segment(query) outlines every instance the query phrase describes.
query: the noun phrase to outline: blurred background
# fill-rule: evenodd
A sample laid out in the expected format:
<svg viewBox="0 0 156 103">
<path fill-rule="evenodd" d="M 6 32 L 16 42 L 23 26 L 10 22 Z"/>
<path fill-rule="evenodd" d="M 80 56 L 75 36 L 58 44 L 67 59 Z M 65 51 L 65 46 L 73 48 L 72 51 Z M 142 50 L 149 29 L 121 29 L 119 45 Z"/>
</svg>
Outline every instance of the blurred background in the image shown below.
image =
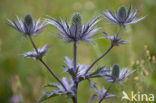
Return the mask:
<svg viewBox="0 0 156 103">
<path fill-rule="evenodd" d="M 35 103 L 41 96 L 44 90 L 41 86 L 46 83 L 57 82 L 43 66 L 39 61 L 35 61 L 31 59 L 24 58 L 19 54 L 22 54 L 33 49 L 29 41 L 25 38 L 21 37 L 21 34 L 13 29 L 6 25 L 7 21 L 7 18 L 16 20 L 16 16 L 23 18 L 26 13 L 30 13 L 36 21 L 39 17 L 44 18 L 48 15 L 52 17 L 57 18 L 61 17 L 66 18 L 70 21 L 70 18 L 73 12 L 78 11 L 82 14 L 84 24 L 88 21 L 93 17 L 99 15 L 105 11 L 108 8 L 113 11 L 117 10 L 119 6 L 124 5 L 128 8 L 131 2 L 133 7 L 139 10 L 138 17 L 146 15 L 147 18 L 136 24 L 130 25 L 127 30 L 120 28 L 120 32 L 119 36 L 127 40 L 132 41 L 128 44 L 113 48 L 110 53 L 106 56 L 94 66 L 93 70 L 100 66 L 104 66 L 108 67 L 108 68 L 114 64 L 118 64 L 123 68 L 127 67 L 132 70 L 136 69 L 138 70 L 122 83 L 126 86 L 122 86 L 117 84 L 111 89 L 110 93 L 116 94 L 120 97 L 119 99 L 113 98 L 102 102 L 105 103 L 131 103 L 126 101 L 121 101 L 122 93 L 123 90 L 127 92 L 130 96 L 131 91 L 138 92 L 145 94 L 156 94 L 156 29 L 156 25 L 155 21 L 156 17 L 156 4 L 155 0 L 87 0 L 0 0 L 0 24 L 1 22 L 0 31 L 0 103 Z M 59 32 L 53 27 L 48 25 L 41 34 L 37 37 L 33 38 L 38 47 L 42 47 L 46 43 L 52 45 L 44 59 L 47 63 L 60 78 L 68 75 L 63 72 L 62 64 L 64 66 L 64 56 L 72 57 L 72 44 L 69 44 L 64 41 L 59 39 L 55 37 L 54 33 Z M 90 65 L 93 61 L 105 52 L 110 45 L 108 40 L 102 39 L 100 40 L 95 40 L 95 44 L 91 44 L 80 42 L 78 46 L 78 63 Z M 79 86 L 78 95 L 78 99 L 79 103 L 87 103 L 91 98 L 95 91 L 89 91 L 89 85 L 88 81 L 83 81 Z M 118 26 L 109 24 L 107 20 L 102 20 L 96 27 L 102 27 L 99 33 L 103 31 L 107 32 L 108 34 L 113 35 L 118 31 Z M 71 99 L 66 99 L 66 96 L 62 96 L 51 98 L 43 103 L 72 103 Z M 94 81 L 99 84 L 98 88 L 108 87 L 109 83 L 102 79 L 95 79 Z M 96 103 L 97 99 L 93 102 Z M 153 101 L 148 103 L 154 103 Z"/>
</svg>

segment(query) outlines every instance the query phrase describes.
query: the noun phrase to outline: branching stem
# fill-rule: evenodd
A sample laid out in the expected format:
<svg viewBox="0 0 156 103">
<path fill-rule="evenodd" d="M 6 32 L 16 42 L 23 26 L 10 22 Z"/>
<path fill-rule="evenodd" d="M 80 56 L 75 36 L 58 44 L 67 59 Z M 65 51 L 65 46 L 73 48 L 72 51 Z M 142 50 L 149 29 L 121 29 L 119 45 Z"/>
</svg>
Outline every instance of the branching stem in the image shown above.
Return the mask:
<svg viewBox="0 0 156 103">
<path fill-rule="evenodd" d="M 109 49 L 101 56 L 92 63 L 88 68 L 85 73 L 86 76 L 87 74 L 92 67 L 101 59 L 113 48 L 113 45 L 111 45 Z"/>
<path fill-rule="evenodd" d="M 56 76 L 46 63 L 41 59 L 38 60 L 47 68 L 47 69 L 57 81 L 61 84 L 63 88 L 67 91 L 66 87 L 64 85 L 60 79 Z M 39 54 L 38 50 L 31 36 L 29 36 L 29 38 L 37 54 Z"/>
<path fill-rule="evenodd" d="M 57 81 L 61 84 L 63 88 L 67 91 L 66 87 L 64 85 L 60 79 L 56 76 L 46 63 L 41 59 L 40 60 L 40 61 L 47 69 Z"/>
</svg>

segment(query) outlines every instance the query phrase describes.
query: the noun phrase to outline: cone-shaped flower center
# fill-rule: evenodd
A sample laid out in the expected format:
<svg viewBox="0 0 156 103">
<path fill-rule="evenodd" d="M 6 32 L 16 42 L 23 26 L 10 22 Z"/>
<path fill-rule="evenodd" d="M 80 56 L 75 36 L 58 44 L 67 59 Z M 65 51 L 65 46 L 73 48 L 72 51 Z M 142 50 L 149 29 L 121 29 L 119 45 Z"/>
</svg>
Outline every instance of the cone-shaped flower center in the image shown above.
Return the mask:
<svg viewBox="0 0 156 103">
<path fill-rule="evenodd" d="M 114 78 L 118 78 L 120 73 L 120 69 L 119 65 L 115 64 L 112 69 L 112 75 Z"/>
<path fill-rule="evenodd" d="M 118 9 L 118 13 L 117 13 L 119 18 L 123 20 L 125 19 L 127 14 L 126 9 L 124 6 L 122 6 Z"/>
<path fill-rule="evenodd" d="M 82 18 L 80 14 L 81 13 L 76 12 L 74 13 L 73 14 L 71 20 L 71 25 L 73 26 L 78 25 L 80 28 L 82 25 Z"/>
<path fill-rule="evenodd" d="M 28 26 L 33 26 L 33 19 L 31 15 L 30 14 L 26 14 L 24 18 L 24 23 Z"/>
</svg>

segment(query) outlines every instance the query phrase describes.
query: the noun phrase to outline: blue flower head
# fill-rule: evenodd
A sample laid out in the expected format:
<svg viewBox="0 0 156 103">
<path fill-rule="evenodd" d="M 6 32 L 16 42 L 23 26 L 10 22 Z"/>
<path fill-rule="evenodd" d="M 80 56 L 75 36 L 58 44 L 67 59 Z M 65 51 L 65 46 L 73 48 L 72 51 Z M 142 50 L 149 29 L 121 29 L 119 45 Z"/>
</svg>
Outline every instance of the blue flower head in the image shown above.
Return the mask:
<svg viewBox="0 0 156 103">
<path fill-rule="evenodd" d="M 89 42 L 93 40 L 91 39 L 99 29 L 94 27 L 97 22 L 99 21 L 97 17 L 94 18 L 90 20 L 87 24 L 83 24 L 81 15 L 79 14 L 81 13 L 75 12 L 77 13 L 73 13 L 71 20 L 71 23 L 68 23 L 67 20 L 65 20 L 61 19 L 57 20 L 51 17 L 49 18 L 51 19 L 45 19 L 45 20 L 47 23 L 52 25 L 57 28 L 60 32 L 59 34 L 56 35 L 59 37 L 59 38 L 67 40 L 69 42 L 73 42 L 82 41 Z"/>
<path fill-rule="evenodd" d="M 136 18 L 138 11 L 136 10 L 132 11 L 132 6 L 131 4 L 128 10 L 123 6 L 120 7 L 116 12 L 117 13 L 112 13 L 108 8 L 107 11 L 102 14 L 103 15 L 105 19 L 109 20 L 111 23 L 116 24 L 120 26 L 123 26 L 125 29 L 127 25 L 136 23 L 140 21 L 145 18 L 145 16 L 141 17 L 136 19 Z"/>
<path fill-rule="evenodd" d="M 40 23 L 40 19 L 39 19 L 35 22 L 30 14 L 26 14 L 24 18 L 24 20 L 21 20 L 17 15 L 17 21 L 12 20 L 14 21 L 12 21 L 8 19 L 8 23 L 9 21 L 8 25 L 9 25 L 15 29 L 16 30 L 24 34 L 24 36 L 28 36 L 26 35 L 33 36 L 37 36 L 34 34 L 38 34 L 46 25 L 46 24 L 44 21 L 41 25 Z"/>
</svg>

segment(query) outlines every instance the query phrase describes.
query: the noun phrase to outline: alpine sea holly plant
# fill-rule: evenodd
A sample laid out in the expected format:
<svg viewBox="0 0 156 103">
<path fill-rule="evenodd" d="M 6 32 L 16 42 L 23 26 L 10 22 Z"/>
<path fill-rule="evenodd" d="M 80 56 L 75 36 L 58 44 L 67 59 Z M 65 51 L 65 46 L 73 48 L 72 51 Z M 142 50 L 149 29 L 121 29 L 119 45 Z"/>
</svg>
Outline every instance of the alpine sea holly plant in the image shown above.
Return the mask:
<svg viewBox="0 0 156 103">
<path fill-rule="evenodd" d="M 30 51 L 22 55 L 26 58 L 32 58 L 33 60 L 37 60 L 41 62 L 50 73 L 58 82 L 59 83 L 49 83 L 42 86 L 45 87 L 52 87 L 57 89 L 51 91 L 45 92 L 43 92 L 43 96 L 39 99 L 38 103 L 39 103 L 48 99 L 52 97 L 57 96 L 66 95 L 67 97 L 72 99 L 73 103 L 78 103 L 77 96 L 77 94 L 78 86 L 81 81 L 88 80 L 92 91 L 94 89 L 96 92 L 92 97 L 90 101 L 88 102 L 92 102 L 95 98 L 99 98 L 98 103 L 101 103 L 103 100 L 114 97 L 118 97 L 116 95 L 112 94 L 109 93 L 110 90 L 113 85 L 113 84 L 117 83 L 122 84 L 122 81 L 134 72 L 135 70 L 130 71 L 130 70 L 126 68 L 122 70 L 118 64 L 114 64 L 110 69 L 108 69 L 104 66 L 99 67 L 93 71 L 92 72 L 90 71 L 96 63 L 112 50 L 113 47 L 128 43 L 130 41 L 119 38 L 119 32 L 112 36 L 109 36 L 107 33 L 103 32 L 103 36 L 102 36 L 97 39 L 102 39 L 102 38 L 111 40 L 110 41 L 110 46 L 106 52 L 105 52 L 90 65 L 80 64 L 77 63 L 77 48 L 80 41 L 83 41 L 89 43 L 93 42 L 93 38 L 95 35 L 95 33 L 100 29 L 95 26 L 101 20 L 100 17 L 103 17 L 111 22 L 120 26 L 126 27 L 127 25 L 136 23 L 144 18 L 144 17 L 138 18 L 140 19 L 135 19 L 137 14 L 137 11 L 132 12 L 132 8 L 131 4 L 128 10 L 123 6 L 120 7 L 118 11 L 114 14 L 109 10 L 108 10 L 102 14 L 102 16 L 95 17 L 93 18 L 85 24 L 82 19 L 80 13 L 76 12 L 72 15 L 70 23 L 68 23 L 66 19 L 56 19 L 48 16 L 48 18 L 44 19 L 45 20 L 41 23 L 40 19 L 36 20 L 35 22 L 30 14 L 25 15 L 24 20 L 20 19 L 17 15 L 17 21 L 12 21 L 8 19 L 8 25 L 12 27 L 23 34 L 24 37 L 29 38 L 30 41 L 34 49 L 33 51 Z M 43 59 L 49 48 L 47 44 L 41 48 L 37 48 L 36 45 L 33 40 L 33 37 L 36 37 L 38 33 L 40 33 L 44 27 L 49 24 L 55 27 L 59 30 L 59 33 L 57 33 L 57 37 L 65 40 L 69 43 L 73 43 L 73 59 L 68 58 L 70 57 L 66 57 L 64 62 L 66 65 L 62 67 L 64 68 L 64 72 L 68 73 L 70 76 L 70 78 L 64 77 L 62 79 L 58 78 L 51 68 L 47 65 Z M 97 84 L 92 81 L 92 78 L 102 78 L 106 80 L 108 82 L 110 82 L 110 86 L 107 89 L 103 87 L 101 91 L 97 88 Z"/>
</svg>

